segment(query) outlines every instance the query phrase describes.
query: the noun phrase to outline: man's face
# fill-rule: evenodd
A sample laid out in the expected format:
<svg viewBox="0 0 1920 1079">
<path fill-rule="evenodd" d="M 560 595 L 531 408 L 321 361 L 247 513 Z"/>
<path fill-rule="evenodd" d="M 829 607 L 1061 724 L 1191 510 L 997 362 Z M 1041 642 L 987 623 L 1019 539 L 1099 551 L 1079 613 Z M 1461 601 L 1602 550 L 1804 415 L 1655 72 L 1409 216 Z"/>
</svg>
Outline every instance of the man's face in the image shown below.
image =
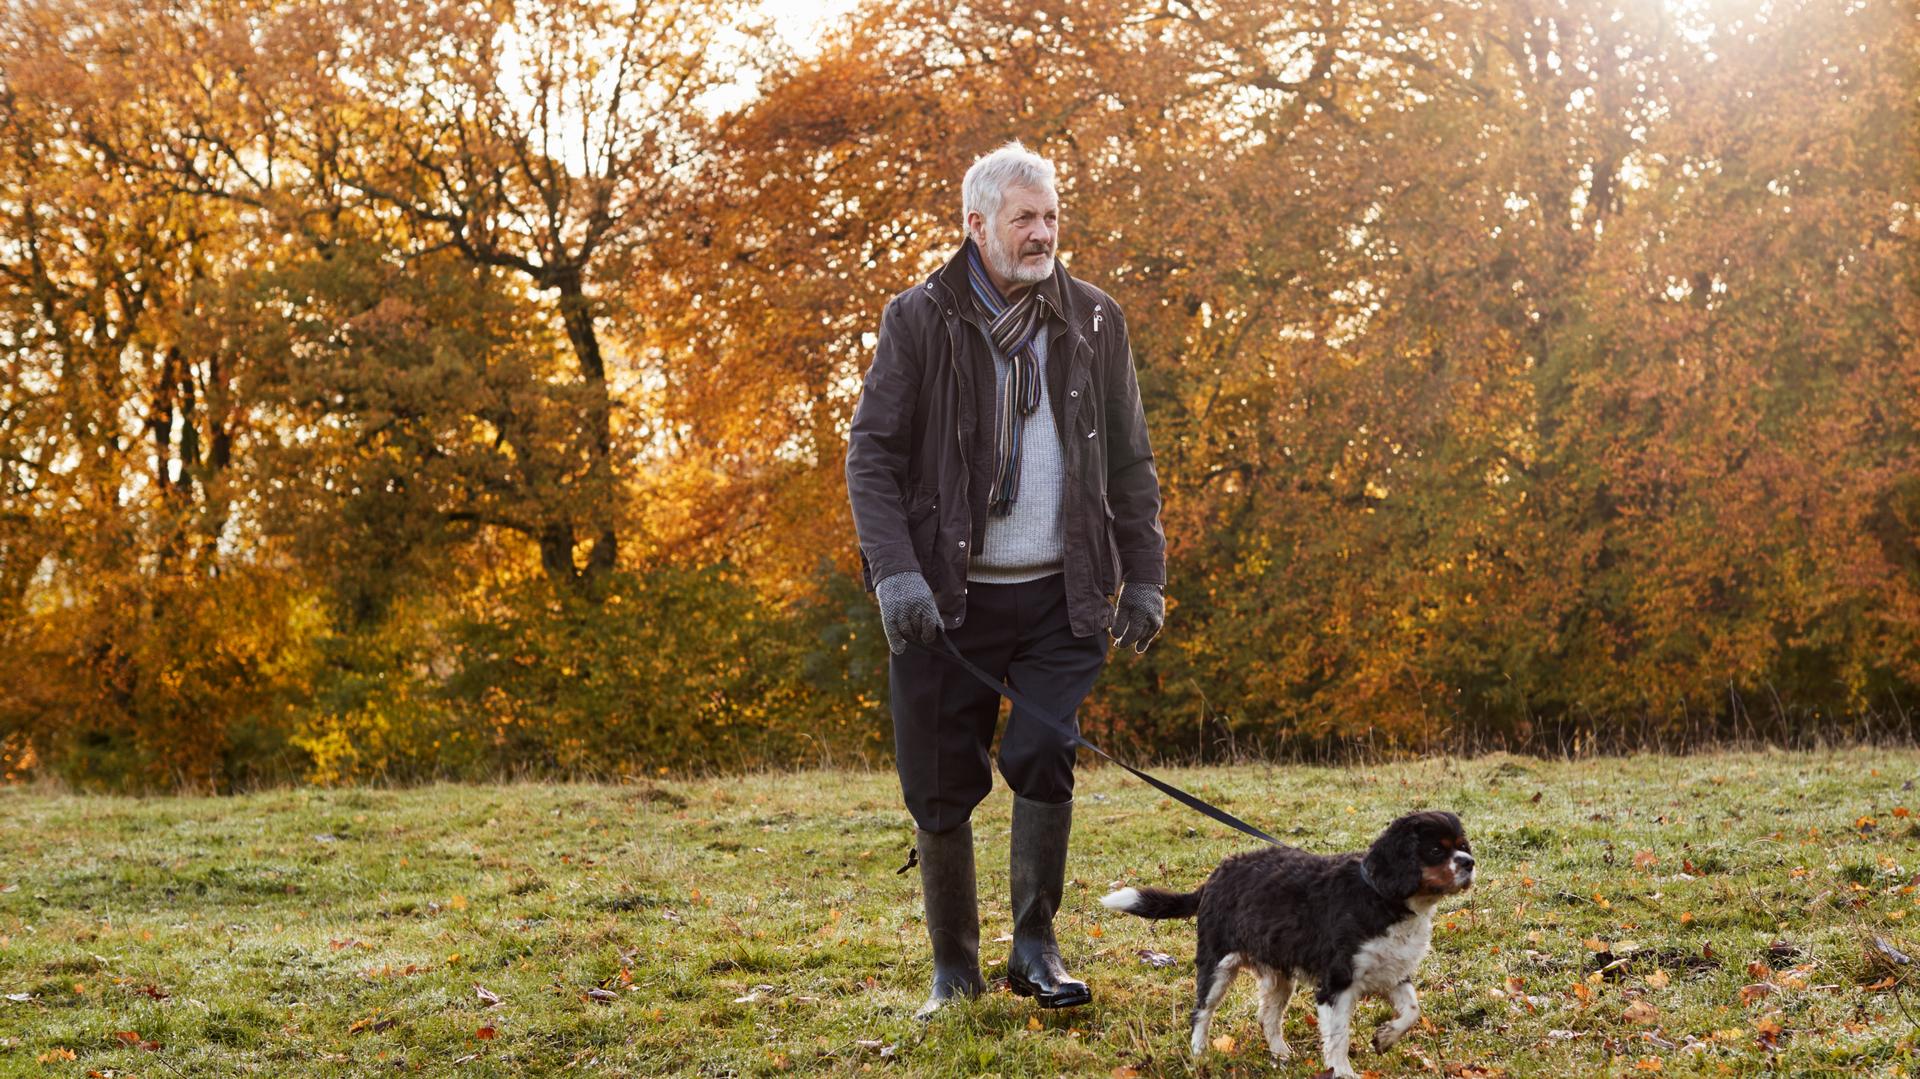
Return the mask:
<svg viewBox="0 0 1920 1079">
<path fill-rule="evenodd" d="M 968 215 L 969 231 L 982 251 L 990 274 L 1002 288 L 1035 284 L 1051 276 L 1059 235 L 1058 197 L 1052 189 L 1012 185 L 1003 189 L 1001 204 L 991 221 L 977 211 Z"/>
</svg>

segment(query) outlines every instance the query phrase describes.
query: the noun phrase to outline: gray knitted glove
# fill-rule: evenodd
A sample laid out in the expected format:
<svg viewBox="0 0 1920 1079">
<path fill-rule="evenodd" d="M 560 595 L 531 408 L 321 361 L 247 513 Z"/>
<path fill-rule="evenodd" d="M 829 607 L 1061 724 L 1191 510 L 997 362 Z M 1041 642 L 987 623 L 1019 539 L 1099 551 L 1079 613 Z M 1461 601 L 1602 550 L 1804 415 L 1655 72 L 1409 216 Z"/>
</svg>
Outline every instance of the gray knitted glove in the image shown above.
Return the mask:
<svg viewBox="0 0 1920 1079">
<path fill-rule="evenodd" d="M 1130 582 L 1125 582 L 1117 600 L 1112 633 L 1116 647 L 1134 647 L 1136 654 L 1144 653 L 1160 631 L 1164 623 L 1165 605 L 1162 589 L 1158 585 Z"/>
<path fill-rule="evenodd" d="M 908 571 L 886 577 L 876 585 L 876 595 L 880 606 L 883 629 L 893 654 L 904 653 L 908 639 L 930 645 L 937 639 L 942 623 L 934 596 L 924 576 L 920 572 Z"/>
</svg>

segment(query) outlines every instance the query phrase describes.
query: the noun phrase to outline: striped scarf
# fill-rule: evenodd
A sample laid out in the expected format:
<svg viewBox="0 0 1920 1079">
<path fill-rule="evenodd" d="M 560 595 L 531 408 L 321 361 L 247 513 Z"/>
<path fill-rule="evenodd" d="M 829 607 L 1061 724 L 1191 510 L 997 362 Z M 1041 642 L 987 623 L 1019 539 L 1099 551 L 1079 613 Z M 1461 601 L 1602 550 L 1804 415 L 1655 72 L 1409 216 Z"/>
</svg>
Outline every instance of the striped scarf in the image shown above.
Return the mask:
<svg viewBox="0 0 1920 1079">
<path fill-rule="evenodd" d="M 989 336 L 997 350 L 1009 360 L 1004 390 L 998 397 L 998 456 L 994 478 L 989 491 L 989 513 L 994 516 L 1009 516 L 1016 497 L 1020 474 L 1020 442 L 1025 419 L 1037 410 L 1040 399 L 1040 365 L 1033 346 L 1046 321 L 1037 288 L 1029 287 L 1012 304 L 1003 298 L 988 276 L 979 249 L 970 238 L 966 242 L 968 276 L 974 296 L 987 315 Z"/>
</svg>

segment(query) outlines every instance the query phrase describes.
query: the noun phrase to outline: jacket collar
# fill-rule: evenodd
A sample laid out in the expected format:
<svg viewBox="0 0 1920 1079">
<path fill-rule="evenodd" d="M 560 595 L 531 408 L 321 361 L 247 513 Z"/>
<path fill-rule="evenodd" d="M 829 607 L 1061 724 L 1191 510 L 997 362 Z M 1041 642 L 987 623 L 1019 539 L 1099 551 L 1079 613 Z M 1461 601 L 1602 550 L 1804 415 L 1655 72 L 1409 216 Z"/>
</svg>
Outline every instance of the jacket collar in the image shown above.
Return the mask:
<svg viewBox="0 0 1920 1079">
<path fill-rule="evenodd" d="M 967 252 L 974 244 L 970 237 L 965 239 L 957 251 L 930 279 L 946 290 L 949 298 L 965 313 L 983 314 L 974 295 L 968 279 Z M 1049 278 L 1034 285 L 1043 303 L 1053 315 L 1063 322 L 1071 323 L 1065 299 L 1069 292 L 1066 284 L 1070 277 L 1056 252 L 1053 271 Z"/>
</svg>

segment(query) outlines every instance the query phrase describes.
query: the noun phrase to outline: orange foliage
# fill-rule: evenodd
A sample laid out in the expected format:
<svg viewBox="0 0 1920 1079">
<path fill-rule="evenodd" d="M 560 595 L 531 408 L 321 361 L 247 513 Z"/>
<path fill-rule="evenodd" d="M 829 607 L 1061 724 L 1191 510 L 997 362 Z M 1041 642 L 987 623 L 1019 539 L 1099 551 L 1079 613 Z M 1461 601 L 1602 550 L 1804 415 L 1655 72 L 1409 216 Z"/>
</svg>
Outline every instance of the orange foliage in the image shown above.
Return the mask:
<svg viewBox="0 0 1920 1079">
<path fill-rule="evenodd" d="M 845 430 L 883 303 L 952 250 L 967 161 L 1012 136 L 1060 162 L 1066 260 L 1126 305 L 1166 499 L 1171 617 L 1159 648 L 1111 669 L 1085 717 L 1097 736 L 1168 754 L 1349 744 L 1542 746 L 1905 729 L 1920 669 L 1920 304 L 1915 303 L 1917 25 L 1894 0 L 1716 0 L 1684 12 L 1643 0 L 1312 5 L 1065 1 L 1038 6 L 866 5 L 799 57 L 729 7 L 542 2 L 145 5 L 70 1 L 0 15 L 0 596 L 0 647 L 34 659 L 0 674 L 0 771 L 46 766 L 93 783 L 228 785 L 280 769 L 317 780 L 538 766 L 563 771 L 738 765 L 885 749 L 881 644 L 858 586 L 841 474 Z M 759 94 L 728 113 L 713 102 L 747 67 Z"/>
</svg>

